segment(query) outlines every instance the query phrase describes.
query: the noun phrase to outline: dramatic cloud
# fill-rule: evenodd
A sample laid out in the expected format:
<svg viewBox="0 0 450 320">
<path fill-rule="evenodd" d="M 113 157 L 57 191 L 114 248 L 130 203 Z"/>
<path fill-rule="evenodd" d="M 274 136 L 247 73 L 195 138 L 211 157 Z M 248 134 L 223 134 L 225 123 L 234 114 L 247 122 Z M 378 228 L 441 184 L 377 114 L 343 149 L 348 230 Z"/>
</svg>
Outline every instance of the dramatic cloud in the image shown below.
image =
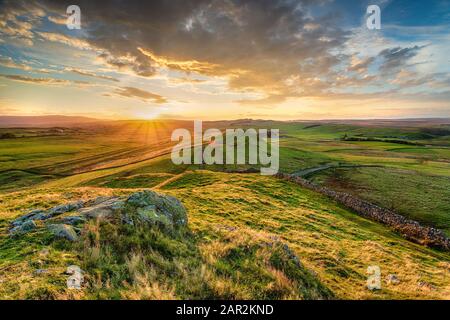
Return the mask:
<svg viewBox="0 0 450 320">
<path fill-rule="evenodd" d="M 160 67 L 190 73 L 224 77 L 228 78 L 230 88 L 237 91 L 253 91 L 266 93 L 268 101 L 283 101 L 281 97 L 300 96 L 304 93 L 311 94 L 322 94 L 323 86 L 314 87 L 318 69 L 323 72 L 322 77 L 327 77 L 335 63 L 341 60 L 331 52 L 341 47 L 350 34 L 332 23 L 332 17 L 314 18 L 309 14 L 308 7 L 320 4 L 313 1 L 295 1 L 283 0 L 261 1 L 257 0 L 237 1 L 177 0 L 171 1 L 114 1 L 114 7 L 92 1 L 79 1 L 78 5 L 83 9 L 83 21 L 89 25 L 89 36 L 86 40 L 92 48 L 103 51 L 101 57 L 108 65 L 116 67 L 121 70 L 131 70 L 137 75 L 149 77 L 155 75 Z M 305 80 L 299 83 L 305 87 L 299 91 L 297 82 L 292 86 L 286 85 L 286 81 L 300 75 Z M 47 34 L 39 34 L 50 40 L 76 45 L 68 39 Z M 54 11 L 56 7 L 61 7 L 60 2 L 49 1 L 46 5 Z M 302 68 L 302 63 L 308 60 L 315 68 Z M 80 43 L 79 47 L 87 46 Z"/>
<path fill-rule="evenodd" d="M 97 57 L 101 60 L 107 65 L 111 67 L 115 68 L 121 71 L 129 71 L 133 72 L 137 75 L 145 77 L 155 76 L 156 72 L 156 68 L 146 59 L 142 57 L 136 57 L 129 54 L 125 56 L 116 57 L 108 53 L 102 53 Z"/>
<path fill-rule="evenodd" d="M 3 4 L 0 2 L 0 6 L 4 6 L 6 9 L 0 11 L 0 35 L 4 37 L 25 45 L 29 46 L 33 45 L 33 38 L 34 36 L 32 31 L 34 24 L 38 23 L 41 18 L 45 16 L 45 11 L 40 4 L 27 1 L 12 1 L 5 0 Z"/>
<path fill-rule="evenodd" d="M 199 105 L 209 113 L 212 103 L 228 110 L 241 108 L 253 115 L 258 108 L 273 112 L 278 108 L 299 108 L 328 100 L 340 101 L 353 99 L 355 104 L 373 99 L 404 99 L 406 94 L 413 98 L 426 93 L 428 97 L 439 96 L 449 85 L 448 68 L 441 70 L 441 66 L 448 63 L 447 51 L 449 40 L 446 26 L 415 27 L 410 25 L 394 26 L 386 21 L 381 30 L 368 30 L 364 22 L 365 4 L 358 4 L 358 8 L 350 10 L 348 2 L 303 0 L 156 0 L 149 1 L 119 0 L 108 2 L 79 0 L 75 3 L 81 8 L 82 30 L 69 30 L 63 26 L 66 21 L 65 10 L 72 2 L 61 0 L 42 0 L 38 1 L 6 0 L 0 3 L 0 42 L 5 49 L 0 51 L 0 66 L 17 70 L 2 69 L 1 73 L 30 74 L 50 69 L 57 79 L 3 75 L 2 78 L 25 83 L 55 85 L 76 84 L 71 79 L 75 74 L 84 77 L 102 89 L 90 91 L 89 102 L 103 104 L 102 95 L 131 98 L 162 105 L 168 101 L 164 96 L 137 88 L 149 88 L 171 98 L 165 108 L 183 108 L 188 105 L 187 114 Z M 127 109 L 127 99 L 116 99 L 122 108 Z M 391 12 L 391 16 L 397 15 L 400 23 L 400 13 Z M 121 87 L 110 85 L 120 80 Z M 112 81 L 108 85 L 101 80 Z M 414 33 L 423 33 L 419 38 Z"/>
<path fill-rule="evenodd" d="M 105 64 L 121 71 L 128 71 L 142 77 L 153 77 L 162 69 L 176 70 L 184 73 L 227 78 L 230 90 L 263 94 L 262 98 L 255 100 L 238 100 L 245 104 L 277 104 L 291 97 L 323 96 L 349 85 L 355 86 L 377 78 L 366 74 L 369 66 L 374 63 L 375 57 L 358 58 L 354 53 L 351 57 L 341 52 L 352 33 L 341 29 L 334 15 L 314 16 L 309 12 L 322 3 L 314 1 L 273 0 L 269 1 L 253 0 L 240 1 L 236 0 L 203 0 L 139 1 L 116 1 L 111 6 L 100 2 L 81 0 L 77 4 L 82 8 L 83 22 L 90 34 L 84 39 L 74 38 L 59 33 L 37 32 L 41 38 L 82 49 L 94 49 Z M 400 70 L 422 47 L 414 46 L 409 48 L 398 47 L 382 50 L 380 56 L 382 60 L 380 71 L 385 74 Z M 52 14 L 49 19 L 56 23 L 62 23 L 62 17 L 54 14 L 62 9 L 61 1 L 42 1 Z M 345 71 L 360 74 L 354 77 L 345 75 Z"/>
</svg>

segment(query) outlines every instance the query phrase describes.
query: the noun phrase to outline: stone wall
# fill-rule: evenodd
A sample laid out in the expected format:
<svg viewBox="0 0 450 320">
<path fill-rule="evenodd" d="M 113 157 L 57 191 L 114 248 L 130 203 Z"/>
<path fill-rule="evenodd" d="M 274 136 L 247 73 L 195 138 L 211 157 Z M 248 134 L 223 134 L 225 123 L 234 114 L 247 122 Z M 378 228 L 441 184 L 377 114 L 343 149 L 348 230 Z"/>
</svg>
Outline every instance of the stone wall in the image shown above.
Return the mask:
<svg viewBox="0 0 450 320">
<path fill-rule="evenodd" d="M 290 181 L 317 192 L 324 194 L 342 204 L 348 208 L 353 210 L 360 215 L 388 226 L 394 230 L 400 233 L 406 238 L 414 242 L 424 245 L 450 251 L 450 239 L 440 230 L 430 227 L 420 225 L 418 222 L 411 220 L 390 210 L 382 208 L 374 204 L 360 199 L 355 196 L 342 192 L 337 192 L 325 187 L 319 186 L 303 178 L 287 174 L 280 173 L 276 177 Z"/>
</svg>

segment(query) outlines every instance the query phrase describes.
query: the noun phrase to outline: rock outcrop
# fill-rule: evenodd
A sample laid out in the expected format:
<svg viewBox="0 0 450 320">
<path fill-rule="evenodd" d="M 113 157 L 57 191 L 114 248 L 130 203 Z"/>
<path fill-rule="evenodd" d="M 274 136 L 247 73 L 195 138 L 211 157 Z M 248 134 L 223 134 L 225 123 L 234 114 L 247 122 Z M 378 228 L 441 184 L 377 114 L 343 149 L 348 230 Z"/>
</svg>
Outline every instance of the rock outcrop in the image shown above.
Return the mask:
<svg viewBox="0 0 450 320">
<path fill-rule="evenodd" d="M 36 223 L 32 220 L 27 220 L 29 221 L 24 221 L 22 224 L 14 226 L 10 231 L 10 235 L 15 235 L 24 234 L 37 228 Z"/>
<path fill-rule="evenodd" d="M 125 206 L 125 214 L 136 213 L 138 218 L 144 221 L 156 224 L 161 224 L 165 226 L 174 227 L 187 226 L 187 215 L 186 210 L 180 201 L 174 197 L 160 194 L 152 191 L 143 191 L 132 194 L 126 201 Z"/>
<path fill-rule="evenodd" d="M 113 197 L 109 198 L 101 197 L 100 199 L 96 199 L 93 204 L 83 208 L 79 211 L 80 215 L 85 217 L 88 219 L 106 218 L 110 218 L 115 215 L 118 210 L 122 209 L 124 205 L 124 201 L 117 197 Z"/>
<path fill-rule="evenodd" d="M 187 213 L 185 208 L 179 200 L 174 197 L 157 193 L 149 190 L 134 193 L 127 197 L 100 197 L 86 202 L 80 201 L 59 206 L 46 210 L 34 210 L 14 220 L 11 224 L 10 235 L 16 235 L 23 234 L 38 228 L 36 221 L 42 221 L 46 227 L 55 237 L 62 238 L 72 241 L 76 241 L 78 237 L 76 230 L 73 226 L 84 223 L 89 220 L 96 219 L 117 219 L 123 223 L 134 225 L 138 222 L 170 228 L 177 228 L 187 225 Z"/>
<path fill-rule="evenodd" d="M 22 216 L 14 220 L 12 223 L 13 227 L 19 226 L 28 221 L 35 220 L 46 220 L 59 215 L 75 210 L 79 209 L 83 207 L 83 201 L 77 201 L 79 202 L 70 203 L 65 205 L 61 205 L 47 210 L 34 210 L 29 213 Z"/>
<path fill-rule="evenodd" d="M 78 240 L 78 236 L 76 232 L 72 226 L 64 224 L 50 224 L 46 226 L 48 230 L 57 237 L 66 239 L 70 241 L 74 241 Z"/>
</svg>

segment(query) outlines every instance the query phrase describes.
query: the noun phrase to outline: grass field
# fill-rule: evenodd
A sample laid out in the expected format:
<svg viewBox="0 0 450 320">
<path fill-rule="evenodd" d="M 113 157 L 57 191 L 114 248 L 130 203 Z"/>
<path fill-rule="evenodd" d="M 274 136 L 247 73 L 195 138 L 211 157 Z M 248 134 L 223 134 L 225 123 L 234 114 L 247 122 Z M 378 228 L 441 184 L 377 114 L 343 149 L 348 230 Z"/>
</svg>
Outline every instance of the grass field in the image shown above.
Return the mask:
<svg viewBox="0 0 450 320">
<path fill-rule="evenodd" d="M 229 173 L 230 166 L 173 165 L 166 150 L 171 146 L 167 134 L 174 125 L 167 124 L 165 130 L 140 123 L 132 123 L 128 129 L 94 132 L 87 130 L 55 135 L 23 129 L 23 137 L 0 140 L 0 298 L 173 298 L 302 299 L 328 298 L 353 299 L 450 299 L 450 255 L 409 242 L 387 228 L 358 216 L 325 197 L 276 178 L 250 174 Z M 329 169 L 315 172 L 307 178 L 335 189 L 352 193 L 428 225 L 450 232 L 450 140 L 444 135 L 449 128 L 398 127 L 365 126 L 352 124 L 236 122 L 234 127 L 280 127 L 280 155 L 281 171 L 291 173 L 327 165 Z M 86 226 L 89 235 L 81 245 L 53 240 L 49 234 L 38 231 L 13 240 L 7 234 L 9 222 L 15 217 L 33 209 L 50 207 L 79 199 L 91 199 L 101 195 L 125 195 L 146 188 L 177 196 L 189 210 L 189 229 L 171 238 L 157 230 L 149 234 L 130 234 L 114 225 L 90 224 Z M 64 270 L 70 264 L 80 265 L 86 271 L 90 286 L 80 293 L 66 290 Z M 299 257 L 302 267 L 294 267 L 285 261 L 277 247 L 270 251 L 263 245 L 277 238 Z M 380 265 L 383 277 L 383 290 L 369 291 L 366 287 L 366 268 L 371 265 Z M 386 284 L 385 277 L 394 273 L 401 280 L 398 285 Z M 344 137 L 366 137 L 375 141 L 347 141 Z M 36 275 L 36 269 L 47 269 L 48 273 Z M 211 123 L 221 128 L 230 123 Z M 161 139 L 151 139 L 157 130 Z M 119 242 L 133 249 L 125 251 Z M 15 129 L 14 134 L 19 135 L 21 130 Z M 348 167 L 367 165 L 377 167 Z"/>
</svg>

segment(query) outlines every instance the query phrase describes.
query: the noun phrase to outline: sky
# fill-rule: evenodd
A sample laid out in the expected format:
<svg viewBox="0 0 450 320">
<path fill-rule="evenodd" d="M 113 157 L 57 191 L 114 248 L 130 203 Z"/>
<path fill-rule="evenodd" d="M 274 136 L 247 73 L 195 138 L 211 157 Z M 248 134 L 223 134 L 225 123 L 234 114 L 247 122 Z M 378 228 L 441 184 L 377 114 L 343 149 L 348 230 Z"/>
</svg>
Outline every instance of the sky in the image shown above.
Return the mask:
<svg viewBox="0 0 450 320">
<path fill-rule="evenodd" d="M 0 1 L 0 115 L 71 115 L 110 119 L 240 119 L 244 118 L 286 120 L 450 117 L 450 0 L 423 1 L 383 0 L 304 0 L 241 0 L 91 1 Z M 79 5 L 81 13 L 81 29 L 68 29 L 66 9 L 71 4 Z M 381 28 L 372 30 L 367 27 L 367 6 L 376 4 L 381 8 Z"/>
</svg>

